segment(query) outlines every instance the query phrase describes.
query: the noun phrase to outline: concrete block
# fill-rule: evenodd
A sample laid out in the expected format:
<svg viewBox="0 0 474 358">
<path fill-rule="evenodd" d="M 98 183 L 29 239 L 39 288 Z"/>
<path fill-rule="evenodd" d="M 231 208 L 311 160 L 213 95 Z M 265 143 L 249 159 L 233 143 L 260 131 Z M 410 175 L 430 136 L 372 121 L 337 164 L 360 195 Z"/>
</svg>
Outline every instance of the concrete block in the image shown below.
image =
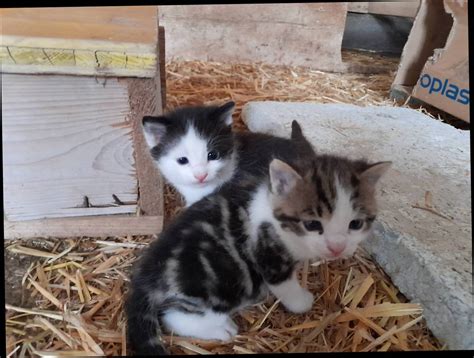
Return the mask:
<svg viewBox="0 0 474 358">
<path fill-rule="evenodd" d="M 379 214 L 373 237 L 364 243 L 364 247 L 391 277 L 402 293 L 414 302 L 422 304 L 427 323 L 433 333 L 451 349 L 474 349 L 472 293 L 472 242 L 470 144 L 469 131 L 463 131 L 411 109 L 391 107 L 359 107 L 351 105 L 273 102 L 250 102 L 243 108 L 242 117 L 250 130 L 288 136 L 291 130 L 291 120 L 297 120 L 308 138 L 320 153 L 332 153 L 347 156 L 354 159 L 364 157 L 372 161 L 392 160 L 394 164 L 390 171 L 380 182 Z M 425 196 L 431 197 L 432 205 L 437 214 L 413 206 L 425 206 Z"/>
</svg>

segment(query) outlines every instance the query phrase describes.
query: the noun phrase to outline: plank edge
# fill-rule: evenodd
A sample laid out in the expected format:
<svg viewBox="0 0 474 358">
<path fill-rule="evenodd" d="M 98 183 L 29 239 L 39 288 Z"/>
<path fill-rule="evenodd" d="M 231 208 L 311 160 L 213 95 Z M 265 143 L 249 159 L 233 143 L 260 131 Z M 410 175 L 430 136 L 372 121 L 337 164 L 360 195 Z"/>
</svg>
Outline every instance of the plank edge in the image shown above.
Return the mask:
<svg viewBox="0 0 474 358">
<path fill-rule="evenodd" d="M 45 237 L 56 237 L 60 238 L 71 237 L 104 237 L 115 236 L 138 235 L 150 235 L 159 234 L 163 227 L 163 215 L 149 216 L 143 216 L 105 215 L 103 216 L 63 218 L 33 220 L 18 222 L 13 222 L 4 219 L 4 239 L 8 240 L 24 238 Z"/>
<path fill-rule="evenodd" d="M 123 77 L 154 78 L 156 69 L 145 69 L 135 70 L 110 67 L 104 70 L 97 67 L 62 66 L 37 65 L 3 64 L 1 66 L 1 73 L 18 74 L 29 74 L 33 75 L 37 74 L 52 75 L 71 75 L 94 76 Z"/>
</svg>

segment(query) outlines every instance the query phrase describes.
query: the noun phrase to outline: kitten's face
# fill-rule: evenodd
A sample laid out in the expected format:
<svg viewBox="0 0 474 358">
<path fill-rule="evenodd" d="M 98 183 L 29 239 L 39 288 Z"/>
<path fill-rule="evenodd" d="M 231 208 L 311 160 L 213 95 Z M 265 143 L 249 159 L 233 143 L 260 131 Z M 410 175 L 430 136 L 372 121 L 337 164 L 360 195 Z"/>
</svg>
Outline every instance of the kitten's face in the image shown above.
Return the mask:
<svg viewBox="0 0 474 358">
<path fill-rule="evenodd" d="M 333 259 L 351 256 L 355 251 L 360 242 L 370 236 L 372 224 L 376 215 L 375 184 L 392 163 L 383 162 L 370 165 L 362 161 L 356 162 L 328 156 L 317 157 L 313 166 L 302 177 L 290 167 L 282 162 L 272 162 L 270 167 L 272 194 L 273 212 L 281 227 L 294 240 L 301 240 L 302 247 L 307 248 L 309 256 L 327 259 Z"/>
<path fill-rule="evenodd" d="M 182 108 L 161 117 L 144 117 L 143 122 L 145 137 L 150 148 L 152 156 L 156 162 L 160 170 L 167 180 L 174 185 L 188 186 L 199 188 L 217 182 L 224 171 L 229 170 L 229 166 L 233 165 L 232 156 L 234 147 L 233 136 L 231 128 L 232 119 L 233 101 L 219 107 L 203 106 Z"/>
</svg>

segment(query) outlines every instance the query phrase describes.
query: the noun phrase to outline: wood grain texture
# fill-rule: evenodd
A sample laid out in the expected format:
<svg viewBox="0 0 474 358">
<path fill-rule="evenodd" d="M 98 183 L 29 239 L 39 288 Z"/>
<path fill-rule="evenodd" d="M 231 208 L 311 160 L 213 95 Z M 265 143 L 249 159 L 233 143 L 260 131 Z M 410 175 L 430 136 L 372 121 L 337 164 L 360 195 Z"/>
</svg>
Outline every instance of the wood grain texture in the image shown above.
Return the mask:
<svg viewBox="0 0 474 358">
<path fill-rule="evenodd" d="M 104 237 L 115 236 L 138 235 L 152 235 L 161 232 L 163 224 L 163 216 L 142 216 L 112 215 L 105 216 L 50 219 L 19 222 L 4 221 L 4 225 L 5 239 L 12 239 L 42 237 L 55 237 L 59 238 L 82 237 Z"/>
<path fill-rule="evenodd" d="M 139 197 L 138 204 L 142 213 L 146 215 L 154 215 L 163 216 L 164 210 L 163 189 L 164 181 L 149 152 L 149 148 L 145 141 L 142 125 L 142 120 L 145 115 L 153 115 L 157 116 L 163 114 L 166 92 L 165 52 L 164 33 L 164 29 L 160 27 L 157 52 L 159 55 L 155 77 L 152 79 L 127 79 L 130 105 L 130 109 L 129 120 L 133 128 L 134 154 L 137 172 Z"/>
<path fill-rule="evenodd" d="M 137 205 L 137 183 L 130 124 L 127 120 L 129 109 L 127 85 L 112 79 L 65 76 L 40 76 L 3 74 L 2 133 L 4 181 L 4 212 L 8 220 L 13 221 L 63 217 L 135 213 Z M 83 207 L 85 195 L 94 207 Z M 117 205 L 113 198 L 114 193 L 125 205 Z"/>
<path fill-rule="evenodd" d="M 2 45 L 0 49 L 3 73 L 48 73 L 122 76 L 153 77 L 157 60 L 156 45 L 158 37 L 158 11 L 156 6 L 145 6 L 123 7 L 44 8 L 26 9 L 0 9 L 2 20 Z"/>
<path fill-rule="evenodd" d="M 275 64 L 309 66 L 313 68 L 331 71 L 345 71 L 341 56 L 341 46 L 347 11 L 347 2 L 335 3 L 262 4 L 160 6 L 159 20 L 166 30 L 168 59 L 177 58 L 188 60 L 208 60 L 224 62 L 263 62 Z"/>
<path fill-rule="evenodd" d="M 154 44 L 156 40 L 156 29 L 155 16 L 156 6 L 108 6 L 104 7 L 65 7 L 43 8 L 12 8 L 0 10 L 3 24 L 3 35 L 13 35 L 28 38 L 35 37 L 77 40 L 86 40 L 103 41 L 115 43 L 122 43 L 126 42 L 135 43 Z M 129 30 L 134 27 L 134 31 Z"/>
<path fill-rule="evenodd" d="M 154 79 L 127 79 L 129 93 L 130 105 L 130 113 L 129 117 L 133 130 L 133 137 L 135 152 L 135 160 L 136 164 L 139 189 L 139 206 L 144 215 L 163 215 L 163 186 L 164 182 L 151 156 L 143 134 L 142 123 L 143 116 L 148 115 L 159 115 L 163 113 L 163 108 L 161 102 L 161 91 L 160 84 L 161 82 L 159 77 Z"/>
</svg>

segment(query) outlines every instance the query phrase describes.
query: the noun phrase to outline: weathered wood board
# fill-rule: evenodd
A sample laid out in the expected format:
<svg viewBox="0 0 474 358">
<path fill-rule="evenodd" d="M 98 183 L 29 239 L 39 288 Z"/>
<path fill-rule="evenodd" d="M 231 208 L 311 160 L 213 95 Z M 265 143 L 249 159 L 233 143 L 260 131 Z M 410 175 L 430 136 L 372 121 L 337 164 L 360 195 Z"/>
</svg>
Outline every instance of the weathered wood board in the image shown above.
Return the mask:
<svg viewBox="0 0 474 358">
<path fill-rule="evenodd" d="M 149 148 L 145 140 L 142 127 L 142 117 L 148 115 L 160 115 L 163 111 L 161 104 L 160 83 L 160 79 L 127 79 L 130 98 L 130 114 L 135 152 L 135 160 L 137 171 L 137 175 L 139 186 L 139 205 L 140 209 L 144 215 L 163 215 L 163 180 L 149 152 Z"/>
<path fill-rule="evenodd" d="M 413 18 L 415 17 L 420 4 L 420 0 L 410 0 L 408 1 L 399 1 L 383 2 L 379 1 L 363 2 L 348 2 L 348 11 L 352 12 L 365 13 L 396 16 L 409 17 Z"/>
<path fill-rule="evenodd" d="M 103 237 L 114 236 L 137 235 L 152 235 L 157 234 L 162 230 L 163 220 L 163 216 L 142 216 L 110 215 L 108 216 L 78 217 L 70 218 L 61 218 L 45 219 L 13 222 L 9 221 L 4 222 L 5 239 L 15 239 L 35 237 L 68 237 Z"/>
<path fill-rule="evenodd" d="M 158 52 L 160 69 L 159 70 L 159 87 L 161 87 L 161 108 L 166 108 L 166 69 L 165 62 L 166 64 L 165 45 L 165 31 L 164 27 L 160 26 L 159 27 Z M 158 75 L 154 78 L 158 79 Z"/>
<path fill-rule="evenodd" d="M 255 4 L 221 5 L 159 6 L 160 24 L 166 29 L 167 55 L 168 59 L 177 58 L 188 60 L 208 60 L 224 62 L 263 62 L 284 65 L 300 65 L 330 71 L 342 71 L 346 69 L 341 57 L 341 46 L 347 11 L 347 2 L 335 3 Z"/>
<path fill-rule="evenodd" d="M 157 63 L 158 11 L 157 6 L 128 6 L 108 7 L 77 7 L 0 9 L 0 14 L 2 21 L 2 37 L 0 49 L 0 57 L 3 73 L 44 73 L 119 76 L 154 77 Z"/>
<path fill-rule="evenodd" d="M 127 83 L 112 79 L 69 76 L 43 76 L 2 74 L 2 137 L 3 147 L 4 213 L 9 221 L 15 221 L 50 218 L 135 213 L 137 208 L 137 181 L 133 155 L 133 144 L 131 136 L 131 125 L 127 118 L 129 111 L 129 103 Z M 93 207 L 84 207 L 84 196 Z M 113 194 L 124 204 L 119 206 L 114 200 Z"/>
</svg>

